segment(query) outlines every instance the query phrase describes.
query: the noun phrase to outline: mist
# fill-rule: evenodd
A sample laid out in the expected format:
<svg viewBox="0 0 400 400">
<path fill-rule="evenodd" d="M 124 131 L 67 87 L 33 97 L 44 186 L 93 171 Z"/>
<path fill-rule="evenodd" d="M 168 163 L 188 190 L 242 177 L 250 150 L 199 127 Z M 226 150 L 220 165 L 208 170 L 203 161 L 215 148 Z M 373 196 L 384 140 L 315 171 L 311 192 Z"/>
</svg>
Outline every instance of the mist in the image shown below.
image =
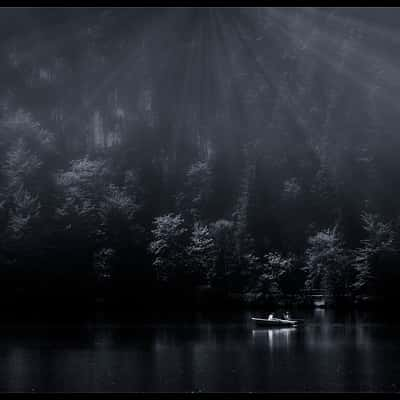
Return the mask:
<svg viewBox="0 0 400 400">
<path fill-rule="evenodd" d="M 398 248 L 400 184 L 399 89 L 399 42 L 398 9 L 326 8 L 4 8 L 0 15 L 0 165 L 0 258 L 4 301 L 19 298 L 24 305 L 28 300 L 94 302 L 99 300 L 123 305 L 159 303 L 161 299 L 195 305 L 194 292 L 213 292 L 220 304 L 305 304 L 308 290 L 323 290 L 334 303 L 357 304 L 364 301 L 393 301 L 399 281 Z"/>
</svg>

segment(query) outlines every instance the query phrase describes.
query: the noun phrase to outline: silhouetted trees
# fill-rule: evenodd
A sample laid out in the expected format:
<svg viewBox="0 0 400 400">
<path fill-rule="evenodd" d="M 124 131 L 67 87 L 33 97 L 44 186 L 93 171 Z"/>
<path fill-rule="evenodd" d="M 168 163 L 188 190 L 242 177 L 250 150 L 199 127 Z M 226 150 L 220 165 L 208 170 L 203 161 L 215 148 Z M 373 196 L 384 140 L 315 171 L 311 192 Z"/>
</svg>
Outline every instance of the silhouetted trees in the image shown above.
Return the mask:
<svg viewBox="0 0 400 400">
<path fill-rule="evenodd" d="M 306 251 L 305 259 L 306 285 L 306 289 L 319 289 L 324 291 L 334 300 L 341 296 L 349 295 L 351 282 L 350 261 L 348 253 L 345 249 L 336 227 L 322 231 L 309 238 L 309 246 Z"/>
<path fill-rule="evenodd" d="M 362 216 L 363 226 L 366 236 L 361 242 L 361 246 L 355 251 L 354 266 L 356 274 L 354 285 L 356 293 L 359 297 L 370 296 L 378 296 L 393 295 L 393 283 L 397 281 L 390 282 L 391 277 L 399 276 L 399 273 L 393 274 L 392 268 L 398 268 L 396 264 L 396 256 L 399 249 L 396 244 L 395 232 L 390 223 L 384 222 L 377 214 L 364 213 Z"/>
<path fill-rule="evenodd" d="M 157 11 L 147 9 L 82 11 L 81 19 L 73 11 L 63 10 L 59 16 L 64 25 L 50 25 L 45 10 L 14 15 L 22 24 L 14 24 L 0 16 L 5 35 L 0 38 L 0 87 L 0 127 L 0 275 L 4 292 L 30 288 L 33 293 L 62 293 L 69 298 L 78 292 L 92 298 L 104 292 L 127 296 L 132 292 L 155 298 L 158 289 L 168 287 L 179 297 L 180 289 L 193 293 L 199 286 L 254 304 L 301 302 L 305 289 L 323 289 L 332 303 L 353 299 L 396 299 L 400 282 L 398 250 L 400 182 L 398 125 L 400 120 L 394 101 L 399 87 L 389 84 L 394 76 L 385 74 L 383 66 L 399 63 L 394 44 L 388 38 L 374 57 L 375 47 L 381 39 L 347 25 L 334 30 L 335 22 L 322 10 L 235 9 L 211 13 L 188 9 Z M 21 41 L 21 32 L 36 19 L 35 34 Z M 40 41 L 55 34 L 54 43 Z M 367 56 L 359 49 L 369 49 Z"/>
</svg>

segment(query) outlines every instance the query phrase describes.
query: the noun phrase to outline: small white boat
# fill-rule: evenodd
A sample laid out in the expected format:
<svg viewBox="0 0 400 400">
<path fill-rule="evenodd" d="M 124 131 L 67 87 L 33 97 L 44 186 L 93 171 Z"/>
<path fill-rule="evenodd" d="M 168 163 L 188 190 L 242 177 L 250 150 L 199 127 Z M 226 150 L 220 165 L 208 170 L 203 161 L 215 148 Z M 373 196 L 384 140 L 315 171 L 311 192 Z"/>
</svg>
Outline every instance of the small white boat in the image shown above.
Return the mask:
<svg viewBox="0 0 400 400">
<path fill-rule="evenodd" d="M 281 327 L 286 327 L 291 326 L 293 327 L 298 325 L 300 321 L 282 319 L 274 318 L 271 319 L 257 318 L 252 317 L 251 319 L 254 321 L 257 326 Z"/>
</svg>

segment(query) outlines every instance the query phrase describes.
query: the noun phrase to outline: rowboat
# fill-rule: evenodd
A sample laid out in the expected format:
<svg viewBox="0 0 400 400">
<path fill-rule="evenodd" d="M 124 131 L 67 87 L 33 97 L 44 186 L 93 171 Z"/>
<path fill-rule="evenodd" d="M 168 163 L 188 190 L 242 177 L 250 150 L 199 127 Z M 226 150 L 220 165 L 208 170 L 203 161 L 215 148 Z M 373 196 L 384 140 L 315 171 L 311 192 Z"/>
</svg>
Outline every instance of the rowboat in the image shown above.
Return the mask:
<svg viewBox="0 0 400 400">
<path fill-rule="evenodd" d="M 299 322 L 294 320 L 289 320 L 274 318 L 271 319 L 257 318 L 252 317 L 251 319 L 254 321 L 257 326 L 279 327 L 290 327 L 297 326 Z"/>
<path fill-rule="evenodd" d="M 293 321 L 299 324 L 304 323 L 304 319 L 293 319 L 292 317 L 291 321 Z"/>
</svg>

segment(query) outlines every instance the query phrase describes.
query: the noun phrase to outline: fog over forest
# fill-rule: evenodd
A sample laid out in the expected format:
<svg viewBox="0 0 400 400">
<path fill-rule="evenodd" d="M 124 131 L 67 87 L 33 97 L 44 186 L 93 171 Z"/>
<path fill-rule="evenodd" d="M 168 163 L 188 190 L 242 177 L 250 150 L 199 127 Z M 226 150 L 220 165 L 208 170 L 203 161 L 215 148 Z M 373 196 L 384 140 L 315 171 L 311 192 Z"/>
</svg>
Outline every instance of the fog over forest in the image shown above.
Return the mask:
<svg viewBox="0 0 400 400">
<path fill-rule="evenodd" d="M 400 281 L 400 111 L 400 9 L 381 8 L 3 8 L 0 13 L 0 293 L 1 301 L 83 303 L 100 301 L 118 305 L 169 304 L 206 306 L 307 304 L 307 294 L 312 289 L 324 291 L 334 306 L 390 302 L 397 298 Z"/>
</svg>

